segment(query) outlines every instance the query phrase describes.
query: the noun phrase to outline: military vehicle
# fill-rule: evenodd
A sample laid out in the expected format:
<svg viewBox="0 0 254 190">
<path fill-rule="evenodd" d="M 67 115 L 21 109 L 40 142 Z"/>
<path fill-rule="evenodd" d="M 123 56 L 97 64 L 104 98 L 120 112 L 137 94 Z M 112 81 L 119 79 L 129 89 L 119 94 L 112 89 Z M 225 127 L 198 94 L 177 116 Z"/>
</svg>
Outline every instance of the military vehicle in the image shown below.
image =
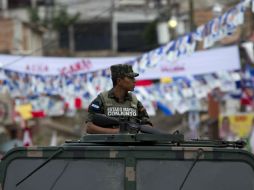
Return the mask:
<svg viewBox="0 0 254 190">
<path fill-rule="evenodd" d="M 111 135 L 85 135 L 80 140 L 74 141 L 67 141 L 62 146 L 56 147 L 25 147 L 15 148 L 8 152 L 2 159 L 0 163 L 0 182 L 2 190 L 83 190 L 182 190 L 240 190 L 238 189 L 250 190 L 254 190 L 254 158 L 252 154 L 242 149 L 245 143 L 242 141 L 231 142 L 227 141 L 191 140 L 185 141 L 183 135 L 178 133 L 170 134 L 164 134 L 159 132 L 155 134 L 141 133 L 136 130 L 136 133 L 130 133 Z"/>
</svg>

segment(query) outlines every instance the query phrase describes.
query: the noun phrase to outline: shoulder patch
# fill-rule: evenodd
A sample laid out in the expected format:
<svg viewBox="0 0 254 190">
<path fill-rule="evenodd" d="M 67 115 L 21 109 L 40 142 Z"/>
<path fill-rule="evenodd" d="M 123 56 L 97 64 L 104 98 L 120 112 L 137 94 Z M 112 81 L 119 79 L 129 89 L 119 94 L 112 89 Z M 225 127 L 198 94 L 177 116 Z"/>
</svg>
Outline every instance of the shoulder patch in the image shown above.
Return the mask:
<svg viewBox="0 0 254 190">
<path fill-rule="evenodd" d="M 96 108 L 94 109 L 99 109 L 100 108 L 99 105 L 97 105 L 93 103 L 92 105 L 91 103 L 91 107 Z"/>
</svg>

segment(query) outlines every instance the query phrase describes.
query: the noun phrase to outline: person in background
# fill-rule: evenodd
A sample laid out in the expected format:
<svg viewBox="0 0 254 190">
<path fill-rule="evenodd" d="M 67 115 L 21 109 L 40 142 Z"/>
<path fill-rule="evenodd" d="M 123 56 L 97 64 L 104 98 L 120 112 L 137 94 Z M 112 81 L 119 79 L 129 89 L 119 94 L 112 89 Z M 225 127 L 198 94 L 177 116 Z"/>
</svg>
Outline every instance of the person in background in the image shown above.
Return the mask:
<svg viewBox="0 0 254 190">
<path fill-rule="evenodd" d="M 123 64 L 117 64 L 119 65 L 114 65 L 110 67 L 111 72 L 111 76 L 113 84 L 113 88 L 111 90 L 100 93 L 91 103 L 88 108 L 88 116 L 86 122 L 86 132 L 90 134 L 116 134 L 120 132 L 119 126 L 112 126 L 112 128 L 105 128 L 102 126 L 95 125 L 92 121 L 93 115 L 97 113 L 104 114 L 107 116 L 118 118 L 124 118 L 129 121 L 140 121 L 141 124 L 149 124 L 152 128 L 152 124 L 149 120 L 149 117 L 146 110 L 141 103 L 137 98 L 131 91 L 134 91 L 135 83 L 135 78 L 140 74 L 133 72 L 131 65 Z"/>
<path fill-rule="evenodd" d="M 224 116 L 222 119 L 221 125 L 220 129 L 219 134 L 221 138 L 221 139 L 231 141 L 235 140 L 235 135 L 232 131 L 231 129 L 230 120 L 228 116 Z"/>
</svg>

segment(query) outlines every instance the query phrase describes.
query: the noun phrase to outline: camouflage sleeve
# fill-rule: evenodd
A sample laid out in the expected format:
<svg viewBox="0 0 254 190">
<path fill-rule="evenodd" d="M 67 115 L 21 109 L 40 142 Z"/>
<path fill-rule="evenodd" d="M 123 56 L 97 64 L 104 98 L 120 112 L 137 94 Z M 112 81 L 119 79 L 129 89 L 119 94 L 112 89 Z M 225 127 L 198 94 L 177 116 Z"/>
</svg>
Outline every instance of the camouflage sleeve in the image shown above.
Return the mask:
<svg viewBox="0 0 254 190">
<path fill-rule="evenodd" d="M 146 110 L 140 101 L 139 100 L 137 105 L 138 111 L 138 117 L 141 121 L 142 124 L 147 124 L 152 125 L 151 120 L 150 122 L 148 114 Z"/>
<path fill-rule="evenodd" d="M 86 121 L 87 122 L 91 122 L 92 120 L 92 118 L 93 114 L 98 113 L 104 114 L 102 113 L 104 113 L 104 109 L 102 101 L 100 97 L 101 96 L 97 96 L 90 104 L 88 108 L 88 115 Z"/>
</svg>

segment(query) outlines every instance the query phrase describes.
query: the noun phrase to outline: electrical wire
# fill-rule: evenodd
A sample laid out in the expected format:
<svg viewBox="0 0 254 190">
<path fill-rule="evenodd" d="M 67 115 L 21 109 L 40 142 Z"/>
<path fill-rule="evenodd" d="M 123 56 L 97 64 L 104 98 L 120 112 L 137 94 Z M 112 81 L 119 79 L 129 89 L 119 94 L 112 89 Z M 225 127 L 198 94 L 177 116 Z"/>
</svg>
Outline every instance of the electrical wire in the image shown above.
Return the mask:
<svg viewBox="0 0 254 190">
<path fill-rule="evenodd" d="M 76 6 L 89 3 L 93 1 L 94 0 L 86 0 L 84 1 L 80 1 L 68 3 L 57 3 L 56 6 L 65 7 L 69 7 Z"/>
</svg>

